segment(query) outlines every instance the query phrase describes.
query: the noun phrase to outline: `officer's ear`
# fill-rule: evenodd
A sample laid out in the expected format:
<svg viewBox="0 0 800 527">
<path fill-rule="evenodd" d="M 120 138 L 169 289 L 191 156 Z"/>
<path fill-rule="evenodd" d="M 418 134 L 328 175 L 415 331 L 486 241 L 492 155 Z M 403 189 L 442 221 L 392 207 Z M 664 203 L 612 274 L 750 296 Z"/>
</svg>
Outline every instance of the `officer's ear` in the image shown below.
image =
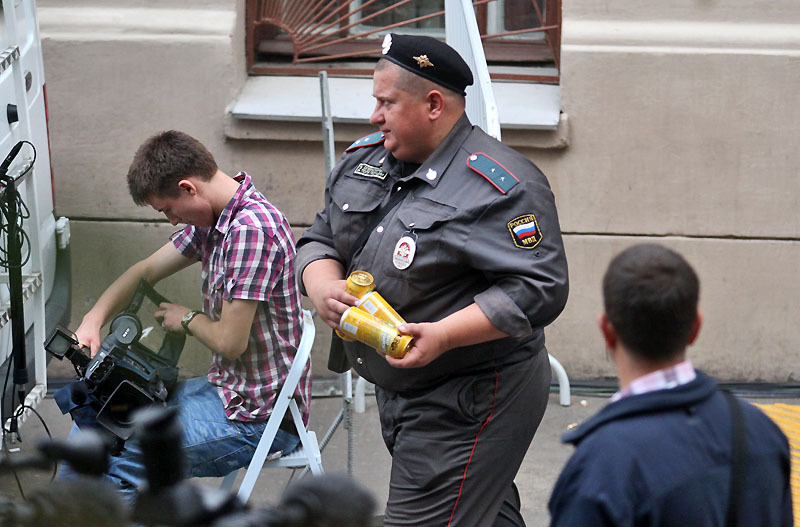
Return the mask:
<svg viewBox="0 0 800 527">
<path fill-rule="evenodd" d="M 432 90 L 426 95 L 425 102 L 430 120 L 434 120 L 439 119 L 442 115 L 446 104 L 444 95 L 438 90 Z"/>
</svg>

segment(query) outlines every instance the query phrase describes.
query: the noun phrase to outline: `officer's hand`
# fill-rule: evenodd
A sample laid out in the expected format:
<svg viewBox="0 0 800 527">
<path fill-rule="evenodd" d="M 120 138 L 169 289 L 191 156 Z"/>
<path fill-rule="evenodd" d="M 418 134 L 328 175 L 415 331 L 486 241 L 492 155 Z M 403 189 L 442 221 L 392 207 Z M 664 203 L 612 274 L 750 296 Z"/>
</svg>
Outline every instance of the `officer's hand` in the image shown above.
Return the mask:
<svg viewBox="0 0 800 527">
<path fill-rule="evenodd" d="M 84 317 L 83 321 L 75 333 L 76 336 L 80 345 L 83 346 L 89 347 L 91 356 L 94 357 L 99 350 L 101 341 L 100 334 L 100 329 L 102 324 L 88 317 Z"/>
<path fill-rule="evenodd" d="M 320 318 L 329 326 L 334 329 L 338 329 L 341 316 L 347 308 L 355 305 L 358 299 L 345 291 L 346 280 L 332 280 L 318 285 L 312 290 L 307 290 L 310 298 Z"/>
<path fill-rule="evenodd" d="M 411 344 L 405 356 L 401 359 L 396 359 L 386 355 L 386 359 L 392 367 L 403 368 L 415 368 L 427 365 L 449 349 L 447 334 L 438 323 L 408 323 L 398 327 L 398 331 L 402 334 L 413 336 Z"/>
</svg>

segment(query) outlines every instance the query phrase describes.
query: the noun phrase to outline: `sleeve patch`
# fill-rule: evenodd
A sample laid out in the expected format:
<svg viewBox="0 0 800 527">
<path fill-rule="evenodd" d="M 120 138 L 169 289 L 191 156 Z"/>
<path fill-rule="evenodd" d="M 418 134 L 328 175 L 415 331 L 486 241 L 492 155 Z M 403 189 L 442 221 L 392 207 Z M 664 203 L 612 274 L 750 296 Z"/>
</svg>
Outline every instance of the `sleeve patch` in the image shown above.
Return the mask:
<svg viewBox="0 0 800 527">
<path fill-rule="evenodd" d="M 514 245 L 520 248 L 527 249 L 531 249 L 537 246 L 542 239 L 542 234 L 539 228 L 535 215 L 531 213 L 519 216 L 508 222 L 507 226 L 512 238 Z"/>
<path fill-rule="evenodd" d="M 380 143 L 384 141 L 384 136 L 383 132 L 377 132 L 361 138 L 357 140 L 348 147 L 345 151 L 348 152 L 358 148 L 375 145 Z"/>
<path fill-rule="evenodd" d="M 486 179 L 498 190 L 503 194 L 505 194 L 518 184 L 519 180 L 507 169 L 501 164 L 486 154 L 478 152 L 471 155 L 467 158 L 467 166 L 474 171 L 481 175 Z"/>
</svg>

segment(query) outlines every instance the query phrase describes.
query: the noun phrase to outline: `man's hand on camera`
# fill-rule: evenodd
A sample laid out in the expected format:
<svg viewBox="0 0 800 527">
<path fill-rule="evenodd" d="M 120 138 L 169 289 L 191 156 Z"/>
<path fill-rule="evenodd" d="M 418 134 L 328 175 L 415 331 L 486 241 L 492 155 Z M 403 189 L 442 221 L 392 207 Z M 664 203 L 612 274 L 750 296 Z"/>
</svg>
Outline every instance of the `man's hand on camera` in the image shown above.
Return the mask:
<svg viewBox="0 0 800 527">
<path fill-rule="evenodd" d="M 88 314 L 83 319 L 81 324 L 75 332 L 75 335 L 80 345 L 90 348 L 90 354 L 93 358 L 99 350 L 101 342 L 100 331 L 103 323 L 97 321 Z"/>
<path fill-rule="evenodd" d="M 181 322 L 183 316 L 191 310 L 184 306 L 165 302 L 160 304 L 159 305 L 159 309 L 153 313 L 157 322 L 159 322 L 164 329 L 169 332 L 184 332 Z"/>
</svg>

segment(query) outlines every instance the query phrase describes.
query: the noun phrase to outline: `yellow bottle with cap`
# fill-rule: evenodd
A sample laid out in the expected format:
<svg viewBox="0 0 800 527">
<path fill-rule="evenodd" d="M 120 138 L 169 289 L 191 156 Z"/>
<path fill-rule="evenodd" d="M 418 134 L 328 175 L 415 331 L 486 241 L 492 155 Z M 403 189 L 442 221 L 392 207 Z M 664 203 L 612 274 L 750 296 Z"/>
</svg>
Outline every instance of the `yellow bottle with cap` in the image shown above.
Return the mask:
<svg viewBox="0 0 800 527">
<path fill-rule="evenodd" d="M 405 354 L 412 338 L 406 335 L 400 335 L 396 328 L 377 318 L 365 311 L 357 307 L 351 307 L 344 312 L 340 321 L 340 332 L 379 351 L 395 358 L 402 358 Z"/>
<path fill-rule="evenodd" d="M 395 327 L 399 326 L 406 323 L 405 321 L 383 297 L 376 291 L 371 291 L 360 298 L 356 305 L 361 309 L 365 311 Z"/>
<path fill-rule="evenodd" d="M 349 275 L 346 282 L 346 292 L 360 299 L 366 294 L 367 294 L 375 289 L 374 280 L 372 275 L 366 271 L 356 270 Z M 352 341 L 356 339 L 350 337 L 340 330 L 335 330 L 336 334 L 345 341 Z"/>
<path fill-rule="evenodd" d="M 362 297 L 375 289 L 374 279 L 372 275 L 366 271 L 356 270 L 349 275 L 346 284 L 346 292 L 358 298 Z"/>
</svg>

